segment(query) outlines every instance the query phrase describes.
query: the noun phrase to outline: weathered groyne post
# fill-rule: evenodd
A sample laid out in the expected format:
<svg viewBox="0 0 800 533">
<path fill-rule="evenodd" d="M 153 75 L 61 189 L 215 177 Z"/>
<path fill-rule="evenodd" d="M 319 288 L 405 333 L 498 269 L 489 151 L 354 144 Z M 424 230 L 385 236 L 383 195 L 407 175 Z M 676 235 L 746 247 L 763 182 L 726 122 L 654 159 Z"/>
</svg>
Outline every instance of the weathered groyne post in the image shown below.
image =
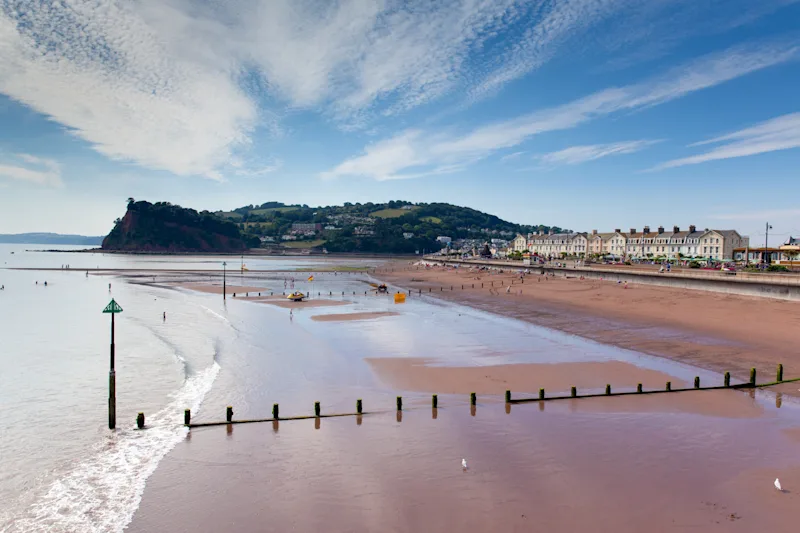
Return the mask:
<svg viewBox="0 0 800 533">
<path fill-rule="evenodd" d="M 356 404 L 356 411 L 358 415 L 361 415 L 362 413 L 363 408 L 362 399 L 357 399 Z"/>
<path fill-rule="evenodd" d="M 279 405 L 280 404 L 276 403 L 273 405 L 272 414 L 273 419 L 278 420 L 279 418 Z"/>
<path fill-rule="evenodd" d="M 642 383 L 638 383 L 637 386 L 637 393 L 641 393 L 643 392 L 643 388 Z"/>
<path fill-rule="evenodd" d="M 232 406 L 227 406 L 226 411 L 226 420 L 227 422 L 231 422 L 233 417 L 233 410 Z"/>
<path fill-rule="evenodd" d="M 545 400 L 545 390 L 544 388 L 540 388 L 539 391 L 539 400 Z"/>
<path fill-rule="evenodd" d="M 781 382 L 779 381 L 783 381 L 783 365 L 778 363 L 777 368 L 776 381 Z"/>
<path fill-rule="evenodd" d="M 470 405 L 475 406 L 477 401 L 476 394 L 477 393 L 473 392 L 471 393 L 470 394 Z"/>
<path fill-rule="evenodd" d="M 700 380 L 699 376 L 695 376 L 694 381 L 694 387 L 695 389 L 699 389 L 700 387 Z"/>
<path fill-rule="evenodd" d="M 730 387 L 730 372 L 728 372 L 726 371 L 724 375 L 724 387 Z"/>
<path fill-rule="evenodd" d="M 756 384 L 756 368 L 752 367 L 750 371 L 750 385 L 755 386 Z"/>
<path fill-rule="evenodd" d="M 320 402 L 318 401 L 317 400 L 314 404 L 314 409 L 315 415 L 316 417 L 320 417 Z"/>
<path fill-rule="evenodd" d="M 396 402 L 397 411 L 402 411 L 402 397 L 397 395 Z"/>
<path fill-rule="evenodd" d="M 105 314 L 111 314 L 111 332 L 110 355 L 109 388 L 108 411 L 108 421 L 109 429 L 115 429 L 116 419 L 116 395 L 115 372 L 115 314 L 122 312 L 122 308 L 112 299 L 102 312 Z"/>
<path fill-rule="evenodd" d="M 438 396 L 435 394 L 433 394 L 432 397 L 432 407 L 433 409 L 437 409 L 438 407 Z"/>
<path fill-rule="evenodd" d="M 605 393 L 607 395 L 611 395 L 611 386 L 610 384 L 606 384 Z"/>
<path fill-rule="evenodd" d="M 665 390 L 667 391 L 671 391 L 671 382 L 669 381 L 667 381 Z"/>
<path fill-rule="evenodd" d="M 139 412 L 136 420 L 138 429 L 143 429 L 145 425 L 145 416 L 143 412 Z"/>
<path fill-rule="evenodd" d="M 505 393 L 505 401 L 506 403 L 510 403 L 511 399 L 511 392 L 510 390 L 506 390 Z"/>
<path fill-rule="evenodd" d="M 571 396 L 572 398 L 576 398 L 577 396 L 577 388 L 574 386 L 572 386 L 571 389 Z"/>
</svg>

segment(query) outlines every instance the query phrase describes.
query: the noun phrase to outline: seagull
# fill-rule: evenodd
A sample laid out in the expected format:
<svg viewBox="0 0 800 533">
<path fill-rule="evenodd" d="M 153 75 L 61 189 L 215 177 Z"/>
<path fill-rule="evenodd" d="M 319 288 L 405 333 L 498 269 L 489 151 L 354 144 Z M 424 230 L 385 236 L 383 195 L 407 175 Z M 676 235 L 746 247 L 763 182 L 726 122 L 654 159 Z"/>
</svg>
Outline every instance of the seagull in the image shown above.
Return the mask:
<svg viewBox="0 0 800 533">
<path fill-rule="evenodd" d="M 774 485 L 778 491 L 783 492 L 783 491 L 782 487 L 778 478 L 776 478 L 774 482 Z M 464 462 L 463 464 L 465 464 Z"/>
<path fill-rule="evenodd" d="M 465 471 L 468 468 L 466 459 L 464 458 L 462 458 L 462 463 L 461 461 L 462 467 Z"/>
</svg>

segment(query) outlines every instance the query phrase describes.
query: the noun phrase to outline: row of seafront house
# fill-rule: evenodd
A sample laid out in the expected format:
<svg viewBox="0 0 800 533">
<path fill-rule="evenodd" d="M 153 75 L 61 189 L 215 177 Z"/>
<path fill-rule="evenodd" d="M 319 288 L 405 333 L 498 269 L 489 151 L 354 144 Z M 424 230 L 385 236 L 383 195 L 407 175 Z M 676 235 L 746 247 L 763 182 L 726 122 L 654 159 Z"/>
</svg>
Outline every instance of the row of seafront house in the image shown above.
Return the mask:
<svg viewBox="0 0 800 533">
<path fill-rule="evenodd" d="M 590 233 L 564 233 L 542 232 L 516 236 L 512 244 L 512 251 L 527 252 L 545 258 L 580 257 L 602 257 L 623 260 L 685 260 L 696 259 L 702 261 L 760 263 L 764 261 L 778 263 L 796 261 L 800 249 L 796 239 L 790 238 L 784 246 L 769 249 L 761 248 L 750 248 L 749 237 L 740 235 L 736 230 L 698 229 L 693 225 L 686 231 L 674 226 L 671 232 L 660 226 L 654 232 L 646 225 L 641 232 L 632 227 L 627 233 L 615 228 L 614 232 L 600 233 L 595 229 Z"/>
</svg>

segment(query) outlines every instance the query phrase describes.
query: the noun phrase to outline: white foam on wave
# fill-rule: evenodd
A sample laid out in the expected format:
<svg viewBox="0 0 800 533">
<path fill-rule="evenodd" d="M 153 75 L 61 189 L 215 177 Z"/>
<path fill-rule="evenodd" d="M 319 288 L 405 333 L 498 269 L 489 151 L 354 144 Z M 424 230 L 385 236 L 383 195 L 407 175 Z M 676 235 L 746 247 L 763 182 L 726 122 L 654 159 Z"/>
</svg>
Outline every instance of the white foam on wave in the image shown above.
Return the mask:
<svg viewBox="0 0 800 533">
<path fill-rule="evenodd" d="M 188 429 L 182 425 L 184 409 L 198 410 L 220 370 L 220 366 L 215 363 L 187 379 L 181 388 L 171 395 L 172 400 L 166 407 L 146 419 L 146 429 L 142 431 L 129 427 L 119 429 L 106 440 L 98 444 L 91 456 L 52 484 L 45 494 L 32 504 L 25 514 L 3 529 L 3 533 L 31 532 L 82 533 L 122 532 L 132 518 L 140 503 L 147 479 L 170 450 L 186 437 Z"/>
<path fill-rule="evenodd" d="M 206 307 L 201 305 L 202 308 L 210 314 L 216 317 L 229 324 L 230 322 L 227 318 Z"/>
</svg>

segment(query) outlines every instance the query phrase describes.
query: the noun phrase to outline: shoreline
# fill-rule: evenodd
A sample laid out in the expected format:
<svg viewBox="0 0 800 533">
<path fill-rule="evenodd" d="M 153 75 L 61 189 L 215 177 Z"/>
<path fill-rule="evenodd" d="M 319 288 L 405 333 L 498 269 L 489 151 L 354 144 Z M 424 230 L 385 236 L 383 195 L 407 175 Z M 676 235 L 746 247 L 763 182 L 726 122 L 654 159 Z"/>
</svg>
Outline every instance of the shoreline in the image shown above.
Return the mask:
<svg viewBox="0 0 800 533">
<path fill-rule="evenodd" d="M 530 275 L 520 278 L 519 273 L 499 273 L 462 268 L 435 267 L 417 270 L 380 271 L 372 275 L 392 285 L 433 297 L 592 340 L 600 343 L 659 357 L 720 373 L 728 371 L 740 379 L 746 379 L 752 366 L 758 370 L 759 380 L 774 378 L 777 364 L 783 364 L 793 376 L 800 371 L 800 347 L 795 332 L 800 320 L 800 306 L 797 302 L 632 283 L 625 285 L 610 281 Z"/>
</svg>

